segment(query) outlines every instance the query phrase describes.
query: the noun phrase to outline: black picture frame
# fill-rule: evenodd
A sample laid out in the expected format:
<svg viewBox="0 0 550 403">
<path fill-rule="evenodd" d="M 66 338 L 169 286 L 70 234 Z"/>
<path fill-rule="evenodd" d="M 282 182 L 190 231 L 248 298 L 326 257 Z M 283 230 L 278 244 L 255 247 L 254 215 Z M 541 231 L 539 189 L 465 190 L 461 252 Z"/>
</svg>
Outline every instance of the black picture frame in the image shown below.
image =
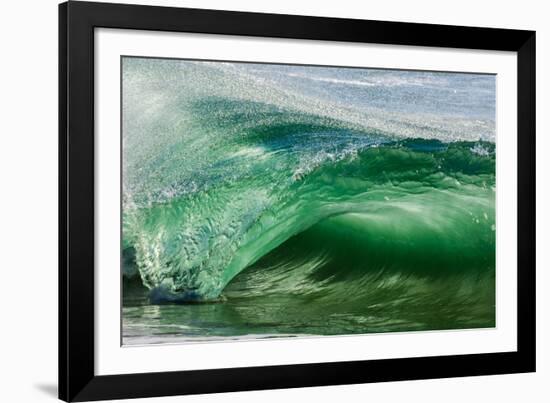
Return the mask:
<svg viewBox="0 0 550 403">
<path fill-rule="evenodd" d="M 69 1 L 59 5 L 59 398 L 66 401 L 81 401 L 330 385 L 527 372 L 535 372 L 535 32 L 517 30 L 374 21 L 147 6 Z M 335 41 L 508 51 L 517 52 L 518 171 L 517 347 L 517 352 L 511 352 L 291 365 L 95 376 L 94 368 L 94 28 L 110 28 Z"/>
</svg>

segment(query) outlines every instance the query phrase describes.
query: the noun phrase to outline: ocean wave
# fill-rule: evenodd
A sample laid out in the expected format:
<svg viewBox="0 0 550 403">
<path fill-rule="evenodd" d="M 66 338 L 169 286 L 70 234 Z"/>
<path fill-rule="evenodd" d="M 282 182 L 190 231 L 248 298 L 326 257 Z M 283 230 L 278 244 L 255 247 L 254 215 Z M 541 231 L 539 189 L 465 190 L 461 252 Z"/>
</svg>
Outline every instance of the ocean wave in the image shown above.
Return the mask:
<svg viewBox="0 0 550 403">
<path fill-rule="evenodd" d="M 316 156 L 306 164 L 297 158 L 294 169 L 285 167 L 262 176 L 251 173 L 244 177 L 236 173 L 242 164 L 247 165 L 246 157 L 239 158 L 239 164 L 226 166 L 235 170 L 235 179 L 212 188 L 146 207 L 125 211 L 125 238 L 135 251 L 137 264 L 144 284 L 155 291 L 156 299 L 217 299 L 232 278 L 289 239 L 328 219 L 354 219 L 363 223 L 364 227 L 360 233 L 368 234 L 376 228 L 371 240 L 379 238 L 402 240 L 387 250 L 386 259 L 404 251 L 404 260 L 410 259 L 422 236 L 433 241 L 419 253 L 434 262 L 439 252 L 445 260 L 438 265 L 446 270 L 457 265 L 471 267 L 472 263 L 457 258 L 464 254 L 479 262 L 494 257 L 494 156 L 477 154 L 471 151 L 473 143 L 446 144 L 434 141 L 408 140 L 363 148 L 353 153 L 343 151 L 336 157 Z M 268 159 L 257 167 L 259 171 L 267 170 L 277 159 Z M 385 233 L 385 228 L 394 229 L 401 225 L 404 233 Z M 427 262 L 420 262 L 412 267 L 427 267 Z M 479 244 L 486 255 L 475 252 Z M 371 238 L 361 238 L 365 246 Z M 438 253 L 430 253 L 429 246 Z"/>
<path fill-rule="evenodd" d="M 256 73 L 246 68 L 176 61 L 154 62 L 138 59 L 125 60 L 123 82 L 123 243 L 125 260 L 124 273 L 128 278 L 138 276 L 154 302 L 216 301 L 225 296 L 242 297 L 272 290 L 306 294 L 323 289 L 338 299 L 352 290 L 362 296 L 397 279 L 421 282 L 428 278 L 465 276 L 473 280 L 494 270 L 495 186 L 494 120 L 467 117 L 462 114 L 411 113 L 396 108 L 385 110 L 301 90 L 278 76 Z"/>
</svg>

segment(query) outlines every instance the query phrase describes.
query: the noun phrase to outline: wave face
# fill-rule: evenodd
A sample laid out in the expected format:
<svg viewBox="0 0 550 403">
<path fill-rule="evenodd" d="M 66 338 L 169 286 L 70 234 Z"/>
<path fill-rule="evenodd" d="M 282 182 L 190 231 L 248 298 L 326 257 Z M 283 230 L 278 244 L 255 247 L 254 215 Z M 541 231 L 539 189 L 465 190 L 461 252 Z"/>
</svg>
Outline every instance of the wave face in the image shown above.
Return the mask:
<svg viewBox="0 0 550 403">
<path fill-rule="evenodd" d="M 475 75 L 221 63 L 123 58 L 123 234 L 124 276 L 139 277 L 153 303 L 233 300 L 294 295 L 317 300 L 308 310 L 331 304 L 346 312 L 385 301 L 390 305 L 402 300 L 437 304 L 449 298 L 455 306 L 476 308 L 472 301 L 482 300 L 485 323 L 494 323 L 495 213 L 494 77 Z"/>
</svg>

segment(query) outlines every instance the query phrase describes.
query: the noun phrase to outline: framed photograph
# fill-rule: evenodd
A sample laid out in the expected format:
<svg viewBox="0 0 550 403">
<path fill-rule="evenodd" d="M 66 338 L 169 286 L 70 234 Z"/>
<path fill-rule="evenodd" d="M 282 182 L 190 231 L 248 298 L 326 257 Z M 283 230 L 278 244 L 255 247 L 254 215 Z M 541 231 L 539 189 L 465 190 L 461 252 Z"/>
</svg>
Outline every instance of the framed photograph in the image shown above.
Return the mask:
<svg viewBox="0 0 550 403">
<path fill-rule="evenodd" d="M 535 33 L 531 31 L 296 16 L 70 1 L 59 6 L 59 211 L 59 397 L 66 402 L 526 372 L 535 371 Z"/>
</svg>

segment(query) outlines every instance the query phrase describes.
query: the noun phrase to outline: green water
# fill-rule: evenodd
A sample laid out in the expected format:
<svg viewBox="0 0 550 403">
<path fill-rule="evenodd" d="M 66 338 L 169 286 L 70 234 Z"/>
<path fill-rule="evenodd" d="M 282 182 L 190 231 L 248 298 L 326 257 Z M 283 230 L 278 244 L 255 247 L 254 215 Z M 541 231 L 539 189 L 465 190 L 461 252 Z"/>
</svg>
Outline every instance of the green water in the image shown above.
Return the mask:
<svg viewBox="0 0 550 403">
<path fill-rule="evenodd" d="M 220 72 L 215 65 L 160 63 L 131 59 L 124 65 L 123 182 L 123 339 L 126 344 L 157 343 L 249 337 L 279 337 L 495 327 L 495 164 L 494 123 L 478 105 L 490 91 L 479 85 L 479 78 L 448 75 L 443 86 L 419 87 L 421 74 L 403 88 L 386 85 L 377 90 L 388 108 L 364 109 L 360 95 L 349 101 L 359 77 L 355 71 L 330 85 L 345 85 L 343 90 L 319 95 L 329 79 L 322 75 L 318 87 L 284 89 L 274 71 L 262 72 L 276 81 L 270 85 L 244 80 L 232 70 Z M 409 104 L 394 105 L 413 93 L 417 99 L 422 121 L 408 113 Z M 440 101 L 469 85 L 480 93 L 446 102 Z M 407 72 L 385 73 L 374 78 L 405 80 Z M 422 99 L 431 97 L 441 102 L 441 111 L 434 111 L 428 101 L 423 107 Z"/>
</svg>

